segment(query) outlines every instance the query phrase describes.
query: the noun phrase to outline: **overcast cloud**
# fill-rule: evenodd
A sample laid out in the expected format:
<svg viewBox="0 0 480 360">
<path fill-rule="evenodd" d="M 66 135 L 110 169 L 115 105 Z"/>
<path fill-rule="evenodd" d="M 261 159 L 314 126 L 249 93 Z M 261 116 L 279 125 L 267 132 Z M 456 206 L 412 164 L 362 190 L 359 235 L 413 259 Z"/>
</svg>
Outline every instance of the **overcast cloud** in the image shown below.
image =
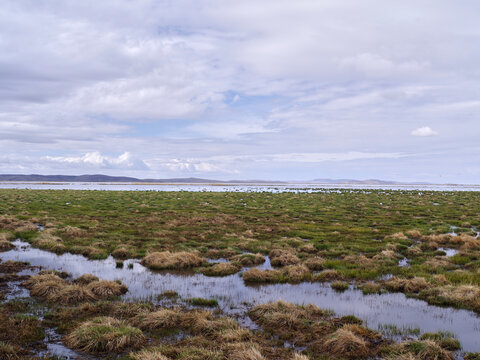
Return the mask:
<svg viewBox="0 0 480 360">
<path fill-rule="evenodd" d="M 153 178 L 192 176 L 220 179 L 258 179 L 303 180 L 318 178 L 376 178 L 405 181 L 480 183 L 480 25 L 480 2 L 473 0 L 447 1 L 321 0 L 230 1 L 226 0 L 100 0 L 5 0 L 0 11 L 0 173 L 82 174 L 95 173 Z"/>
</svg>

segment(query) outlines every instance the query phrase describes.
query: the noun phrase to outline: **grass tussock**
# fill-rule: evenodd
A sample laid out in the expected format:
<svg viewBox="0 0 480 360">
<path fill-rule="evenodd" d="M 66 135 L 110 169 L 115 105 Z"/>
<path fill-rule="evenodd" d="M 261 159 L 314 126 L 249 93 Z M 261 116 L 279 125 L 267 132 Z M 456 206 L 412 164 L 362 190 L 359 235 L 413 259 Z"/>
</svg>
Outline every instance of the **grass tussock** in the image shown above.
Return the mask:
<svg viewBox="0 0 480 360">
<path fill-rule="evenodd" d="M 280 283 L 284 282 L 297 283 L 310 278 L 311 276 L 309 269 L 303 265 L 289 265 L 291 266 L 286 266 L 280 270 L 262 270 L 254 268 L 248 270 L 243 273 L 243 278 L 246 283 Z"/>
<path fill-rule="evenodd" d="M 155 252 L 148 255 L 142 259 L 141 264 L 151 269 L 156 270 L 164 270 L 168 269 L 179 270 L 187 269 L 200 266 L 205 262 L 205 259 L 192 252 L 174 252 L 167 251 L 163 252 Z"/>
<path fill-rule="evenodd" d="M 430 340 L 424 340 L 420 341 L 414 341 L 401 344 L 401 349 L 405 352 L 411 353 L 419 359 L 426 360 L 454 360 L 455 358 L 453 354 L 449 351 L 444 349 L 439 345 L 435 342 Z"/>
<path fill-rule="evenodd" d="M 281 275 L 281 272 L 277 270 L 262 270 L 254 268 L 248 270 L 243 273 L 243 280 L 247 283 L 272 283 L 277 282 Z"/>
<path fill-rule="evenodd" d="M 338 281 L 343 279 L 343 276 L 337 270 L 327 269 L 314 276 L 313 276 L 312 280 L 320 282 L 325 282 Z"/>
<path fill-rule="evenodd" d="M 170 329 L 178 328 L 180 324 L 181 314 L 177 311 L 169 309 L 161 309 L 154 312 L 146 313 L 142 313 L 136 316 L 133 321 L 133 324 L 143 330 Z"/>
<path fill-rule="evenodd" d="M 337 330 L 331 335 L 328 338 L 323 345 L 323 351 L 331 355 L 339 358 L 354 359 L 366 358 L 370 353 L 369 349 L 365 340 L 351 331 L 350 330 L 341 328 Z"/>
<path fill-rule="evenodd" d="M 390 291 L 397 292 L 414 293 L 418 293 L 423 290 L 430 288 L 432 286 L 422 277 L 415 277 L 411 279 L 393 277 L 385 282 L 385 288 Z"/>
<path fill-rule="evenodd" d="M 262 254 L 258 253 L 254 254 L 242 254 L 233 256 L 230 260 L 235 263 L 239 263 L 242 266 L 246 267 L 263 264 L 265 262 L 265 258 Z"/>
<path fill-rule="evenodd" d="M 304 265 L 308 267 L 311 271 L 320 271 L 324 269 L 324 267 L 325 259 L 321 257 L 312 257 L 305 260 Z"/>
<path fill-rule="evenodd" d="M 90 274 L 84 274 L 82 275 L 76 279 L 75 280 L 74 282 L 81 285 L 87 285 L 95 281 L 99 281 L 99 279 L 97 276 Z"/>
<path fill-rule="evenodd" d="M 127 249 L 125 247 L 121 247 L 116 249 L 112 252 L 112 256 L 117 259 L 125 260 L 131 258 L 132 256 L 131 252 Z"/>
<path fill-rule="evenodd" d="M 201 272 L 205 275 L 208 276 L 226 276 L 234 274 L 240 271 L 240 267 L 234 264 L 230 263 L 223 262 L 221 263 L 217 263 L 212 266 L 204 268 Z"/>
<path fill-rule="evenodd" d="M 53 303 L 72 304 L 76 304 L 84 302 L 95 301 L 99 299 L 88 289 L 80 285 L 74 284 L 70 284 L 65 286 L 57 292 L 50 294 L 46 299 L 48 302 Z"/>
<path fill-rule="evenodd" d="M 271 263 L 273 266 L 277 266 L 282 267 L 280 266 L 295 265 L 299 263 L 300 263 L 300 259 L 294 254 L 291 251 L 279 249 L 276 249 L 271 251 L 269 255 L 270 257 Z"/>
<path fill-rule="evenodd" d="M 31 290 L 35 285 L 38 285 L 45 282 L 55 282 L 60 284 L 61 285 L 65 285 L 67 282 L 63 279 L 57 275 L 52 273 L 48 273 L 44 274 L 41 274 L 33 276 L 32 276 L 27 280 L 22 285 Z"/>
<path fill-rule="evenodd" d="M 261 353 L 255 346 L 253 346 L 243 349 L 239 349 L 235 351 L 233 351 L 229 358 L 229 360 L 265 360 L 265 358 Z"/>
<path fill-rule="evenodd" d="M 475 285 L 460 285 L 456 286 L 452 285 L 447 285 L 423 290 L 419 295 L 420 298 L 431 304 L 446 306 L 452 306 L 460 308 L 465 308 L 480 312 L 480 287 Z"/>
<path fill-rule="evenodd" d="M 94 281 L 89 283 L 86 287 L 91 292 L 97 297 L 101 299 L 106 299 L 114 297 L 119 296 L 126 293 L 129 289 L 124 285 L 116 282 L 103 280 L 101 281 Z"/>
<path fill-rule="evenodd" d="M 129 357 L 135 360 L 171 360 L 170 358 L 162 354 L 159 350 L 153 349 L 143 349 L 143 350 L 129 354 Z"/>
<path fill-rule="evenodd" d="M 83 323 L 65 337 L 65 344 L 71 348 L 89 353 L 100 353 L 111 352 L 118 353 L 130 349 L 137 348 L 145 343 L 146 339 L 141 330 L 131 326 L 124 322 L 111 317 L 98 317 Z"/>
</svg>

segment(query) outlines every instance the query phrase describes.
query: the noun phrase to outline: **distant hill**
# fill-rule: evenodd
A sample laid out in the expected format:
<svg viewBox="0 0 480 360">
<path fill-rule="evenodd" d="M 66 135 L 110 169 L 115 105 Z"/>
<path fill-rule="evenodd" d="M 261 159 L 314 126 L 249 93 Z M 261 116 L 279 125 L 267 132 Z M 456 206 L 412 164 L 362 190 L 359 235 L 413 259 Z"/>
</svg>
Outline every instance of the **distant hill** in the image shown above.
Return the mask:
<svg viewBox="0 0 480 360">
<path fill-rule="evenodd" d="M 0 174 L 0 181 L 17 181 L 40 182 L 124 182 L 147 183 L 228 183 L 283 183 L 276 181 L 248 180 L 239 180 L 223 181 L 190 177 L 191 178 L 179 178 L 157 179 L 140 179 L 132 177 L 116 176 L 111 176 L 99 174 L 87 175 L 80 175 L 76 176 L 72 175 L 43 175 L 33 174 L 29 175 L 19 174 Z"/>
<path fill-rule="evenodd" d="M 234 180 L 224 181 L 209 179 L 191 177 L 187 178 L 148 179 L 140 179 L 132 177 L 120 176 L 111 176 L 99 174 L 83 175 L 45 175 L 33 174 L 29 175 L 21 174 L 0 174 L 0 181 L 14 181 L 37 182 L 117 182 L 140 183 L 172 183 L 195 184 L 290 184 L 308 183 L 327 184 L 347 184 L 370 185 L 425 185 L 430 183 L 418 182 L 412 182 L 408 183 L 392 181 L 388 181 L 375 179 L 360 180 L 350 179 L 316 179 L 308 181 L 285 181 L 245 180 Z"/>
</svg>

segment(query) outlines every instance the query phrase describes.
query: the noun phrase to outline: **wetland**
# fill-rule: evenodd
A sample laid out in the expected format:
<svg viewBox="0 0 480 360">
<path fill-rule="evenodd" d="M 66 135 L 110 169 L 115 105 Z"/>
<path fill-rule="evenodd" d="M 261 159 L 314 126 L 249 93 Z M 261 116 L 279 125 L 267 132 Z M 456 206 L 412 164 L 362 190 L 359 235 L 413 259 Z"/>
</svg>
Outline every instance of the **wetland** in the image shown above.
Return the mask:
<svg viewBox="0 0 480 360">
<path fill-rule="evenodd" d="M 479 357 L 480 307 L 480 242 L 477 229 L 480 225 L 480 194 L 476 192 L 361 189 L 342 189 L 320 192 L 157 192 L 2 189 L 0 193 L 0 299 L 0 312 L 4 326 L 17 329 L 18 336 L 0 338 L 0 358 L 135 359 L 336 359 L 372 358 L 399 359 L 475 359 Z"/>
</svg>

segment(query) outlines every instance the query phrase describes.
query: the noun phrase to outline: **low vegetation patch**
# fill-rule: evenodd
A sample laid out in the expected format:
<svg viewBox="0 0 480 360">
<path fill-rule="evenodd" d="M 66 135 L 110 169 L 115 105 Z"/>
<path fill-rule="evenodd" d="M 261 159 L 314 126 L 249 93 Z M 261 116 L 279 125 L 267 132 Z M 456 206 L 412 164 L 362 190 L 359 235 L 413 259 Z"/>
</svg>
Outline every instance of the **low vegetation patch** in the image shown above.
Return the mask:
<svg viewBox="0 0 480 360">
<path fill-rule="evenodd" d="M 90 353 L 100 353 L 111 352 L 118 353 L 128 349 L 137 348 L 146 342 L 146 338 L 140 329 L 131 326 L 123 321 L 115 319 L 111 317 L 98 317 L 83 323 L 68 335 L 65 339 L 65 343 L 71 348 Z"/>
<path fill-rule="evenodd" d="M 156 270 L 163 270 L 167 269 L 176 270 L 182 270 L 200 266 L 205 262 L 205 259 L 201 257 L 194 253 L 188 252 L 173 252 L 175 253 L 167 251 L 163 252 L 155 252 L 148 255 L 142 259 L 141 264 L 151 269 Z"/>
</svg>

